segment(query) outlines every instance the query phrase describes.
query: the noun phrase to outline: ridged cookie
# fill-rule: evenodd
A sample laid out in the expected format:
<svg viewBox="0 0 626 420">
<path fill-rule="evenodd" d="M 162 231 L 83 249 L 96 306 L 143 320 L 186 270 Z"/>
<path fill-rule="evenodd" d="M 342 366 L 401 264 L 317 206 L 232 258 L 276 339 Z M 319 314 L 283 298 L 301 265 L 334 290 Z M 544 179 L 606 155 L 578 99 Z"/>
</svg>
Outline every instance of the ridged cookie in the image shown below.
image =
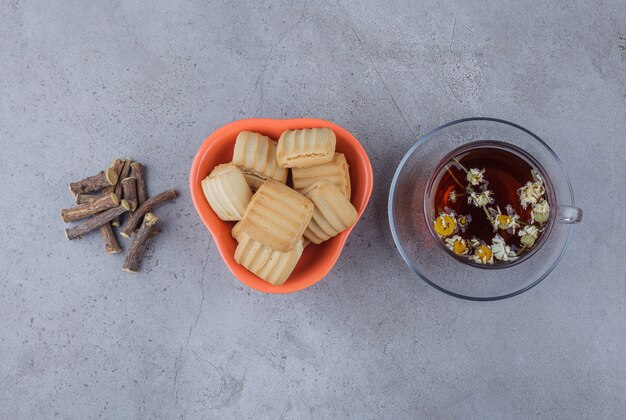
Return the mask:
<svg viewBox="0 0 626 420">
<path fill-rule="evenodd" d="M 287 252 L 295 247 L 310 222 L 314 207 L 313 203 L 301 194 L 281 183 L 270 179 L 264 183 L 254 195 L 248 206 L 241 222 L 240 229 L 253 239 L 274 250 L 281 252 Z"/>
<path fill-rule="evenodd" d="M 252 197 L 252 193 L 240 169 L 232 163 L 217 165 L 210 174 L 201 183 L 204 194 L 211 207 L 221 220 L 230 221 L 241 220 L 247 207 L 250 202 Z"/>
<path fill-rule="evenodd" d="M 238 240 L 239 243 L 235 252 L 235 261 L 240 264 L 253 273 L 267 282 L 275 286 L 282 285 L 289 277 L 303 252 L 302 238 L 298 240 L 295 247 L 291 250 L 287 252 L 278 252 L 254 240 L 248 235 L 239 231 Z"/>
<path fill-rule="evenodd" d="M 247 131 L 243 131 L 238 134 L 235 144 L 232 161 L 235 165 L 239 166 L 252 190 L 256 191 L 266 179 L 272 178 L 284 184 L 287 180 L 288 170 L 279 166 L 276 159 L 276 150 L 277 146 L 275 141 L 258 133 Z"/>
<path fill-rule="evenodd" d="M 344 194 L 337 186 L 327 181 L 321 180 L 303 190 L 303 194 L 314 203 L 315 207 L 311 221 L 304 233 L 305 238 L 309 239 L 313 243 L 318 244 L 327 240 L 335 236 L 350 227 L 357 221 L 358 217 L 357 211 Z"/>
<path fill-rule="evenodd" d="M 277 160 L 279 165 L 284 168 L 303 168 L 328 162 L 332 160 L 335 151 L 336 141 L 336 136 L 332 129 L 328 128 L 312 128 L 314 129 L 287 130 L 282 133 L 278 141 L 277 152 Z"/>
<path fill-rule="evenodd" d="M 240 241 L 241 229 L 241 222 L 237 222 L 233 227 L 231 230 L 231 236 L 238 242 Z"/>
<path fill-rule="evenodd" d="M 349 170 L 349 166 L 343 153 L 334 153 L 333 159 L 329 162 L 305 168 L 292 168 L 292 177 L 294 188 L 299 191 L 301 191 L 316 182 L 322 180 L 326 180 L 338 186 L 349 200 L 351 196 L 351 188 Z"/>
</svg>

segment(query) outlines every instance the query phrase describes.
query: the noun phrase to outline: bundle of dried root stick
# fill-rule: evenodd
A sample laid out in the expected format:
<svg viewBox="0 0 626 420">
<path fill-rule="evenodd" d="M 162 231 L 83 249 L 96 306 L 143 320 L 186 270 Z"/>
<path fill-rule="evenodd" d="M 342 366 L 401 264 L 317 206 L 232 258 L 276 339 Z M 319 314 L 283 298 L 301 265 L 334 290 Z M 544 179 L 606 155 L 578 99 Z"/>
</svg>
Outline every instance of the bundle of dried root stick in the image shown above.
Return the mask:
<svg viewBox="0 0 626 420">
<path fill-rule="evenodd" d="M 147 240 L 159 234 L 155 225 L 158 219 L 151 211 L 155 207 L 176 197 L 176 191 L 171 189 L 149 198 L 147 192 L 144 171 L 142 165 L 129 159 L 115 159 L 109 168 L 97 174 L 69 184 L 69 188 L 76 200 L 77 206 L 60 211 L 63 221 L 67 223 L 82 220 L 82 222 L 66 230 L 66 235 L 69 240 L 80 238 L 89 232 L 99 229 L 105 245 L 105 252 L 112 254 L 119 253 L 122 249 L 117 241 L 113 227 L 121 227 L 121 217 L 125 214 L 129 215 L 126 222 L 119 233 L 132 241 L 125 255 L 123 270 L 130 272 L 138 272 Z"/>
</svg>

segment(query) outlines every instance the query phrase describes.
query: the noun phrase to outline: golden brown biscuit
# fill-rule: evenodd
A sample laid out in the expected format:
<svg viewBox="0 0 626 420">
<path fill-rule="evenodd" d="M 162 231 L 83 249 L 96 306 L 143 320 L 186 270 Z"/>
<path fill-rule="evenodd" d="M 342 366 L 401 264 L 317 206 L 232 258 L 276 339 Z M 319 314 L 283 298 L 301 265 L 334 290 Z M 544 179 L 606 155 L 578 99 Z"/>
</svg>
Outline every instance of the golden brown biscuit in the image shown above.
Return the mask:
<svg viewBox="0 0 626 420">
<path fill-rule="evenodd" d="M 294 248 L 300 239 L 304 231 L 310 222 L 314 207 L 313 203 L 301 194 L 281 183 L 270 179 L 264 183 L 254 195 L 242 219 L 240 229 L 253 239 L 274 250 L 281 252 L 287 252 Z"/>
<path fill-rule="evenodd" d="M 232 161 L 235 165 L 239 166 L 252 190 L 256 191 L 265 180 L 272 178 L 282 183 L 286 183 L 288 173 L 288 169 L 282 168 L 278 165 L 276 158 L 276 150 L 277 146 L 275 141 L 258 133 L 247 131 L 241 131 L 237 137 L 235 144 Z"/>
<path fill-rule="evenodd" d="M 349 170 L 349 166 L 343 153 L 335 153 L 333 159 L 329 162 L 305 168 L 292 168 L 292 178 L 294 187 L 297 191 L 301 191 L 311 185 L 320 180 L 326 180 L 334 184 L 339 187 L 349 200 L 351 196 L 351 188 Z"/>
<path fill-rule="evenodd" d="M 315 204 L 315 207 L 312 219 L 304 233 L 305 238 L 309 239 L 313 243 L 318 244 L 331 238 L 353 225 L 358 220 L 358 213 L 354 207 L 337 186 L 327 181 L 323 180 L 309 186 L 302 193 Z"/>
<path fill-rule="evenodd" d="M 278 164 L 284 168 L 303 168 L 328 162 L 332 160 L 335 151 L 336 141 L 336 136 L 332 129 L 328 128 L 312 128 L 314 129 L 287 130 L 282 133 L 278 141 L 277 152 L 277 156 Z"/>
<path fill-rule="evenodd" d="M 231 234 L 234 239 L 238 242 L 240 241 L 241 229 L 241 222 L 237 222 L 233 227 L 231 231 Z"/>
<path fill-rule="evenodd" d="M 238 167 L 231 163 L 217 165 L 210 174 L 201 183 L 204 194 L 211 207 L 221 220 L 230 221 L 241 220 L 246 209 L 252 197 L 252 193 L 242 173 Z"/>
<path fill-rule="evenodd" d="M 278 252 L 254 240 L 248 235 L 239 231 L 238 239 L 239 243 L 235 252 L 235 261 L 240 264 L 259 277 L 271 284 L 277 286 L 283 284 L 289 277 L 303 252 L 303 248 L 302 239 L 298 240 L 293 249 L 287 252 Z"/>
</svg>

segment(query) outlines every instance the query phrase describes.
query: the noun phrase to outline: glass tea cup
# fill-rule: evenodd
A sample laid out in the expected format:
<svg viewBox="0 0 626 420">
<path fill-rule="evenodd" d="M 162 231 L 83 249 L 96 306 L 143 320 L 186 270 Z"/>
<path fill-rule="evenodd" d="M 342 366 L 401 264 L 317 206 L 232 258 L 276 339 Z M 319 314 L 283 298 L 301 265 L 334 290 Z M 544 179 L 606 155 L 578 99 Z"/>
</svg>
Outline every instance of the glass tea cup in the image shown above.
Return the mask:
<svg viewBox="0 0 626 420">
<path fill-rule="evenodd" d="M 402 257 L 418 276 L 436 288 L 457 297 L 474 300 L 494 300 L 513 296 L 531 288 L 542 280 L 554 269 L 565 252 L 571 236 L 573 224 L 582 220 L 582 211 L 575 207 L 573 192 L 569 179 L 559 159 L 549 146 L 533 133 L 515 124 L 506 121 L 489 118 L 471 118 L 451 122 L 432 131 L 420 139 L 406 154 L 396 171 L 389 194 L 389 220 L 393 238 Z M 486 265 L 469 262 L 467 258 L 461 258 L 448 251 L 443 242 L 432 229 L 437 209 L 433 208 L 432 195 L 435 175 L 441 172 L 441 167 L 461 151 L 487 146 L 500 148 L 519 155 L 543 176 L 551 208 L 548 222 L 534 247 L 513 263 Z"/>
<path fill-rule="evenodd" d="M 564 205 L 553 205 L 557 202 L 550 177 L 537 161 L 523 150 L 511 144 L 499 141 L 485 140 L 472 142 L 455 149 L 443 158 L 427 182 L 424 198 L 424 216 L 427 217 L 426 224 L 435 239 L 440 238 L 435 230 L 433 221 L 437 218 L 441 209 L 435 202 L 435 194 L 441 179 L 449 169 L 449 165 L 458 157 L 477 151 L 486 154 L 504 153 L 509 156 L 509 160 L 515 160 L 524 166 L 523 172 L 528 167 L 526 175 L 530 181 L 531 173 L 531 168 L 541 176 L 542 183 L 545 188 L 545 198 L 549 204 L 549 216 L 547 222 L 538 228 L 542 229 L 536 241 L 528 251 L 518 254 L 516 259 L 506 262 L 497 262 L 493 264 L 483 264 L 475 261 L 466 255 L 457 255 L 449 251 L 452 256 L 465 263 L 484 269 L 495 269 L 506 268 L 520 263 L 539 250 L 550 233 L 555 221 L 562 223 L 572 223 L 579 222 L 582 218 L 582 211 L 575 207 Z M 448 251 L 442 237 L 438 242 L 444 250 Z M 465 199 L 466 195 L 462 189 L 459 200 Z M 495 208 L 497 204 L 491 204 L 485 207 Z M 508 167 L 506 171 L 515 171 L 515 168 Z M 503 199 L 496 194 L 496 202 Z M 490 189 L 489 178 L 485 188 Z M 511 193 L 517 195 L 516 189 L 511 189 Z M 500 229 L 489 236 L 501 233 Z M 483 219 L 486 215 L 478 215 Z M 491 179 L 493 182 L 502 180 Z M 516 231 L 522 230 L 521 225 Z M 486 176 L 490 178 L 489 170 Z M 477 191 L 477 186 L 471 188 Z M 503 204 L 498 207 L 506 208 Z M 484 159 L 490 159 L 487 155 Z"/>
</svg>

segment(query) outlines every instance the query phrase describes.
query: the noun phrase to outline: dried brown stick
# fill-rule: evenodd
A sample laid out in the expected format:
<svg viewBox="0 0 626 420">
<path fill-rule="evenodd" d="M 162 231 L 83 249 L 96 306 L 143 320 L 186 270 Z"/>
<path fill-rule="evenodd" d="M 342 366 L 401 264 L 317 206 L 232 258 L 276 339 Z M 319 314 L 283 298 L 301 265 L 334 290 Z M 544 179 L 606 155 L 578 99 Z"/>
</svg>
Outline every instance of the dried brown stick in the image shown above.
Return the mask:
<svg viewBox="0 0 626 420">
<path fill-rule="evenodd" d="M 130 209 L 129 203 L 125 200 L 122 200 L 119 206 L 109 209 L 90 218 L 80 224 L 65 230 L 68 240 L 72 240 L 82 236 L 87 233 L 100 227 L 114 219 Z"/>
<path fill-rule="evenodd" d="M 117 158 L 112 161 L 112 165 L 111 166 L 115 169 L 116 173 L 121 174 L 121 172 L 125 162 L 125 159 L 123 159 Z"/>
<path fill-rule="evenodd" d="M 120 175 L 124 165 L 125 160 L 121 159 L 114 159 L 111 165 L 117 175 L 117 182 L 114 184 L 106 187 L 97 194 L 80 193 L 76 195 L 76 204 L 81 204 L 93 201 L 103 195 L 114 193 L 117 185 L 121 179 Z M 122 196 L 118 195 L 118 198 L 123 198 Z"/>
<path fill-rule="evenodd" d="M 137 208 L 138 207 L 137 200 L 135 199 L 131 200 L 127 200 L 130 206 L 129 215 L 132 215 Z"/>
<path fill-rule="evenodd" d="M 102 197 L 102 195 L 90 194 L 85 194 L 81 193 L 76 196 L 76 204 L 78 205 L 88 203 L 90 203 Z M 105 188 L 104 192 L 108 192 L 108 188 Z"/>
<path fill-rule="evenodd" d="M 132 161 L 128 159 L 122 161 L 123 165 L 119 175 L 118 181 L 115 187 L 115 193 L 119 196 L 123 198 L 126 198 L 121 194 L 123 193 L 122 188 L 122 180 L 128 177 L 128 175 L 130 172 L 130 165 Z"/>
<path fill-rule="evenodd" d="M 157 206 L 163 203 L 173 199 L 177 196 L 176 191 L 172 189 L 170 189 L 150 198 L 138 207 L 132 216 L 128 220 L 124 228 L 120 233 L 123 237 L 129 238 L 137 227 L 146 213 L 147 213 Z"/>
<path fill-rule="evenodd" d="M 111 166 L 115 171 L 118 177 L 116 183 L 105 188 L 104 192 L 107 193 L 111 193 L 115 192 L 117 186 L 120 182 L 122 179 L 122 171 L 125 163 L 125 159 L 114 159 L 112 162 Z M 119 193 L 117 197 L 123 198 Z"/>
<path fill-rule="evenodd" d="M 98 198 L 88 203 L 84 203 L 72 208 L 64 209 L 61 212 L 62 220 L 67 223 L 70 222 L 80 220 L 93 215 L 117 206 L 119 205 L 119 201 L 118 196 L 112 193 Z"/>
<path fill-rule="evenodd" d="M 131 164 L 133 175 L 136 179 L 138 204 L 141 205 L 148 199 L 147 191 L 144 172 L 142 165 L 138 162 L 134 162 Z"/>
<path fill-rule="evenodd" d="M 100 227 L 99 230 L 105 246 L 105 252 L 110 254 L 119 253 L 121 249 L 110 223 L 107 223 Z M 76 194 L 76 204 L 90 203 L 105 195 L 114 193 L 116 184 L 107 186 L 101 191 L 102 195 L 88 194 Z M 119 182 L 119 176 L 123 167 L 124 160 L 120 159 L 113 160 L 111 165 L 118 177 Z"/>
<path fill-rule="evenodd" d="M 118 181 L 115 187 L 115 192 L 120 198 L 124 198 L 123 193 L 122 185 L 121 181 L 127 177 L 130 172 L 130 164 L 133 162 L 129 159 L 125 159 L 127 160 L 123 160 L 123 165 L 121 171 L 119 175 Z M 112 221 L 112 226 L 119 226 L 122 224 L 119 217 Z"/>
<path fill-rule="evenodd" d="M 101 236 L 104 242 L 105 246 L 105 253 L 111 254 L 120 253 L 121 249 L 110 223 L 106 223 L 99 228 Z"/>
<path fill-rule="evenodd" d="M 136 179 L 133 177 L 126 177 L 121 182 L 122 186 L 123 196 L 131 205 L 131 209 L 129 214 L 132 215 L 136 209 L 138 204 L 137 199 L 137 188 Z"/>
<path fill-rule="evenodd" d="M 70 183 L 69 186 L 70 192 L 75 196 L 81 193 L 87 193 L 99 191 L 108 186 L 116 184 L 118 177 L 113 167 L 110 167 L 93 176 L 88 177 L 76 182 Z"/>
<path fill-rule="evenodd" d="M 158 219 L 158 217 L 152 213 L 146 213 L 140 228 L 135 234 L 132 242 L 126 254 L 123 266 L 123 270 L 129 272 L 137 272 L 140 266 L 147 239 L 151 237 L 153 228 Z"/>
</svg>

